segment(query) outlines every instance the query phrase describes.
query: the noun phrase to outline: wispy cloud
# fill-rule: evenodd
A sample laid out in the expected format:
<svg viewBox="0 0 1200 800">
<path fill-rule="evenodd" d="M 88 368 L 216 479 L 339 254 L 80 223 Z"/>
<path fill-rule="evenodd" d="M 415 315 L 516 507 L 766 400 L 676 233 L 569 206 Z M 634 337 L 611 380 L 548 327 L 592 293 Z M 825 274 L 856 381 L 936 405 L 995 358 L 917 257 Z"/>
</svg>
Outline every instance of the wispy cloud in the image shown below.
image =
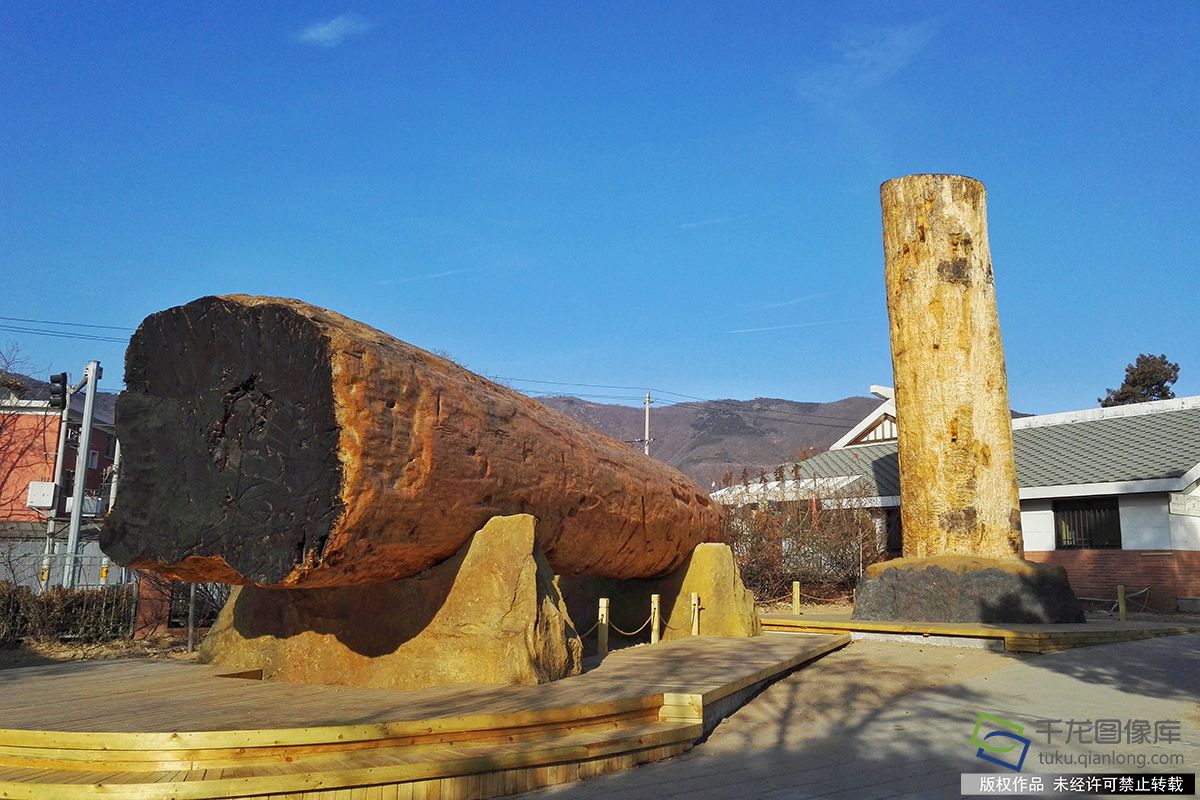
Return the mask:
<svg viewBox="0 0 1200 800">
<path fill-rule="evenodd" d="M 353 11 L 348 11 L 340 15 L 328 20 L 312 24 L 297 34 L 296 39 L 299 43 L 325 48 L 333 48 L 343 43 L 347 38 L 365 33 L 373 28 L 374 24 Z"/>
<path fill-rule="evenodd" d="M 682 223 L 678 225 L 678 229 L 690 229 L 727 223 L 732 221 L 732 217 L 721 217 Z"/>
<path fill-rule="evenodd" d="M 826 320 L 771 326 L 740 329 L 726 331 L 730 334 L 740 334 L 803 328 L 841 323 L 849 321 L 842 319 L 837 319 L 833 320 Z"/>
<path fill-rule="evenodd" d="M 405 284 L 420 281 L 433 280 L 465 274 L 476 273 L 498 269 L 503 265 L 494 265 L 481 267 L 450 270 L 435 273 L 391 279 L 381 280 L 376 283 L 380 286 Z"/>
<path fill-rule="evenodd" d="M 800 304 L 804 302 L 829 296 L 829 293 L 818 293 L 795 298 L 791 300 L 748 306 L 746 310 L 755 311 L 763 311 L 788 307 Z"/>
<path fill-rule="evenodd" d="M 859 29 L 832 43 L 836 56 L 829 62 L 815 66 L 801 75 L 799 90 L 802 97 L 815 102 L 844 101 L 870 88 L 880 85 L 901 71 L 918 57 L 934 38 L 942 24 L 940 17 L 911 23 Z"/>
</svg>

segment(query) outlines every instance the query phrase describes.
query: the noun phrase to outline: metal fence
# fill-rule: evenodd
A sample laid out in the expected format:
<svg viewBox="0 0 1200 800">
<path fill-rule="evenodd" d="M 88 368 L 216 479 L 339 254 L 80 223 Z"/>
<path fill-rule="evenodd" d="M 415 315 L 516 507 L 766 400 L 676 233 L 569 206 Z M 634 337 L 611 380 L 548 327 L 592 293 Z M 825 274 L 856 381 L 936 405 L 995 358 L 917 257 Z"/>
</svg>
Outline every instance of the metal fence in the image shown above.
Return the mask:
<svg viewBox="0 0 1200 800">
<path fill-rule="evenodd" d="M 63 641 L 100 641 L 178 630 L 188 630 L 189 650 L 195 641 L 195 630 L 210 627 L 228 598 L 230 587 L 220 584 L 187 584 L 150 573 L 139 573 L 111 562 L 100 550 L 95 540 L 82 541 L 79 556 L 69 557 L 62 542 L 52 542 L 49 555 L 44 539 L 0 537 L 0 645 L 11 644 L 27 639 L 57 639 Z"/>
<path fill-rule="evenodd" d="M 74 571 L 74 588 L 100 588 L 130 584 L 136 581 L 135 573 L 127 568 L 114 564 L 96 548 L 85 547 L 73 560 L 64 551 L 45 555 L 43 543 L 31 542 L 0 543 L 0 581 L 23 587 L 38 593 L 73 583 L 67 579 Z"/>
<path fill-rule="evenodd" d="M 0 582 L 0 644 L 10 644 L 30 640 L 56 640 L 62 642 L 93 643 L 128 637 L 132 632 L 137 606 L 136 586 L 132 584 L 78 589 L 55 587 L 39 592 L 7 582 Z"/>
</svg>

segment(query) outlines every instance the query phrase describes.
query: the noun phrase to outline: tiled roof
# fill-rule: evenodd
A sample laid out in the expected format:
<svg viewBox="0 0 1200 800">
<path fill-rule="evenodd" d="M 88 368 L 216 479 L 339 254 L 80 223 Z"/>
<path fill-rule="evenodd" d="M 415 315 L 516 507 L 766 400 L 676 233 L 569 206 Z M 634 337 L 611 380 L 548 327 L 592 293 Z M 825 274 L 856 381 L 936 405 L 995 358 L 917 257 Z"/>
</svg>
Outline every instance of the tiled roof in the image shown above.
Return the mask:
<svg viewBox="0 0 1200 800">
<path fill-rule="evenodd" d="M 1014 428 L 1014 440 L 1018 482 L 1021 488 L 1179 478 L 1200 463 L 1200 407 L 1157 411 L 1150 413 Z M 862 475 L 862 483 L 856 486 L 871 495 L 892 496 L 900 494 L 896 442 L 882 444 L 833 450 L 816 456 L 800 465 L 803 476 Z"/>
<path fill-rule="evenodd" d="M 861 475 L 861 480 L 853 485 L 853 493 L 868 496 L 893 496 L 899 494 L 899 480 L 896 442 L 888 442 L 883 444 L 851 447 L 822 453 L 799 463 L 802 477 L 825 477 Z"/>
</svg>

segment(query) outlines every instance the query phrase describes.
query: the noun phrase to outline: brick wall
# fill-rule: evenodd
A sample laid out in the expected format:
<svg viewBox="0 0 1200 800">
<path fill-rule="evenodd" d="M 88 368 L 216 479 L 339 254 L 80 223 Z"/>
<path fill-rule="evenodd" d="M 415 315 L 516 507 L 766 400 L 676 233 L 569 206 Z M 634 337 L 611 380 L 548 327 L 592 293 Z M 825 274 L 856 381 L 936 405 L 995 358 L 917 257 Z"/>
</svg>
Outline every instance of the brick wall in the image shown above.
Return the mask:
<svg viewBox="0 0 1200 800">
<path fill-rule="evenodd" d="M 1153 610 L 1175 611 L 1179 597 L 1200 597 L 1200 551 L 1166 550 L 1099 550 L 1027 551 L 1025 555 L 1028 560 L 1065 567 L 1077 597 L 1115 598 L 1117 584 L 1124 584 L 1128 593 L 1151 587 L 1149 606 Z M 1133 608 L 1141 606 L 1138 601 Z"/>
<path fill-rule="evenodd" d="M 138 605 L 135 621 L 134 635 L 138 640 L 157 633 L 167 633 L 171 602 L 170 582 L 140 571 L 136 574 L 138 578 Z"/>
</svg>

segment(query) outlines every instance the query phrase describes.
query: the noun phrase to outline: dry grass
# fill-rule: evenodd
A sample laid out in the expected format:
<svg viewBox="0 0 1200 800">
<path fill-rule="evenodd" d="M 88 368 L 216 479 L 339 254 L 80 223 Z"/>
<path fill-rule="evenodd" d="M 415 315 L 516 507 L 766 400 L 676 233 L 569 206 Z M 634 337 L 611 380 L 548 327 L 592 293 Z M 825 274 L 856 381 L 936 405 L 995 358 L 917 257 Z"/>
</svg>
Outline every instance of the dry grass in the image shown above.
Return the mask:
<svg viewBox="0 0 1200 800">
<path fill-rule="evenodd" d="M 82 644 L 55 641 L 27 642 L 21 646 L 0 649 L 0 669 L 16 668 L 68 661 L 128 658 L 152 658 L 191 659 L 196 654 L 188 654 L 186 648 L 186 639 L 160 634 L 135 641 L 125 639 L 107 642 Z"/>
</svg>

